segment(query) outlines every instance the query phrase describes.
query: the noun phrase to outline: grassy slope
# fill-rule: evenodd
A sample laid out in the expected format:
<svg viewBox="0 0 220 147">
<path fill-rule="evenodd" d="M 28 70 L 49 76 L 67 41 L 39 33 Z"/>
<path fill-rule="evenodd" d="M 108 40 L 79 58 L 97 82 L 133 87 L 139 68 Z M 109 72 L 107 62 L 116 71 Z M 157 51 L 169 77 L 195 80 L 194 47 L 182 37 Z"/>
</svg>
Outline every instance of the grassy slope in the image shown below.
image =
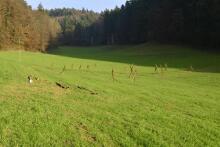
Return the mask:
<svg viewBox="0 0 220 147">
<path fill-rule="evenodd" d="M 190 49 L 172 46 L 152 45 L 142 45 L 130 47 L 121 46 L 115 47 L 74 48 L 62 47 L 50 53 L 62 55 L 62 56 L 23 52 L 0 52 L 0 146 L 31 145 L 48 145 L 79 146 L 87 145 L 122 146 L 135 146 L 139 145 L 146 146 L 220 146 L 220 57 L 219 55 L 194 51 Z M 128 78 L 129 74 L 129 63 L 135 63 L 138 75 L 135 82 Z M 166 63 L 170 66 L 167 72 L 161 73 L 154 73 L 154 64 L 163 64 Z M 39 81 L 35 81 L 33 85 L 29 85 L 26 80 L 29 74 L 35 75 L 41 79 Z M 70 86 L 70 90 L 65 90 L 61 89 L 54 84 L 57 80 Z M 76 88 L 79 85 L 98 93 L 98 95 L 93 95 L 88 91 Z M 116 76 L 117 82 L 113 82 L 111 76 L 111 71 L 113 67 L 116 72 Z M 184 70 L 191 65 L 195 68 L 196 72 L 191 72 Z M 63 73 L 60 73 L 65 65 L 67 70 Z M 79 65 L 83 67 L 79 71 Z M 85 68 L 89 64 L 89 69 Z"/>
</svg>

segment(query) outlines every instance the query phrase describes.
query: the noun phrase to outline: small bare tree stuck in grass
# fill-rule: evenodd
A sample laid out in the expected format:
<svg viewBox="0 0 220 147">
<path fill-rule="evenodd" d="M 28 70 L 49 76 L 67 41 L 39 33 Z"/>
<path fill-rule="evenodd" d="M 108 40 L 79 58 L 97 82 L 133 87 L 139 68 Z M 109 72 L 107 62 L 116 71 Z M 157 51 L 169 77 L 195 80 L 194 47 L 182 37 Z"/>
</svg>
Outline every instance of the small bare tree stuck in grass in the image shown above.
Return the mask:
<svg viewBox="0 0 220 147">
<path fill-rule="evenodd" d="M 160 63 L 160 70 L 162 74 L 164 71 L 163 67 Z"/>
<path fill-rule="evenodd" d="M 61 72 L 59 73 L 61 74 L 65 72 L 66 71 L 66 67 L 65 64 Z"/>
<path fill-rule="evenodd" d="M 155 73 L 158 73 L 158 66 L 159 65 L 155 64 Z"/>
<path fill-rule="evenodd" d="M 135 69 L 133 75 L 133 81 L 135 82 L 136 81 L 137 73 L 137 69 Z"/>
<path fill-rule="evenodd" d="M 165 71 L 169 70 L 168 69 L 168 66 L 165 62 L 164 67 Z"/>
<path fill-rule="evenodd" d="M 135 66 L 133 64 L 131 65 L 130 66 L 130 70 L 129 79 L 133 79 L 134 82 L 136 79 L 137 74 L 137 70 Z"/>
<path fill-rule="evenodd" d="M 91 69 L 90 68 L 89 64 L 88 66 L 87 64 L 87 70 Z"/>
<path fill-rule="evenodd" d="M 112 78 L 114 83 L 116 81 L 115 76 L 115 72 L 113 68 L 112 71 Z"/>
<path fill-rule="evenodd" d="M 82 66 L 81 64 L 79 67 L 79 70 L 81 70 Z"/>
<path fill-rule="evenodd" d="M 133 76 L 134 72 L 134 65 L 132 65 L 134 64 L 130 65 L 130 71 L 129 78 L 131 78 Z"/>
<path fill-rule="evenodd" d="M 190 71 L 194 71 L 194 69 L 192 65 L 190 67 Z"/>
</svg>

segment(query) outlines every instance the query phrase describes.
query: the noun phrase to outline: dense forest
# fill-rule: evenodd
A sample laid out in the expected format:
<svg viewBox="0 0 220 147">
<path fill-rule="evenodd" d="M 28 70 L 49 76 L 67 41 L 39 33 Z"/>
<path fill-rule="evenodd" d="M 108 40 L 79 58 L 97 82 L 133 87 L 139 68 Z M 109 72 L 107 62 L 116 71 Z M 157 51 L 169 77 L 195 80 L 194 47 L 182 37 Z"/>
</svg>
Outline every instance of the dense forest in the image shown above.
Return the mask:
<svg viewBox="0 0 220 147">
<path fill-rule="evenodd" d="M 44 51 L 49 47 L 54 45 L 57 43 L 65 45 L 94 45 L 117 44 L 135 44 L 153 41 L 165 43 L 176 43 L 215 48 L 220 47 L 220 0 L 178 0 L 174 1 L 166 0 L 129 0 L 123 5 L 112 10 L 106 10 L 100 13 L 93 12 L 85 9 L 79 10 L 72 8 L 64 8 L 60 9 L 44 10 L 42 5 L 39 5 L 38 9 L 34 10 L 23 0 L 0 0 L 0 48 L 11 48 L 13 47 L 36 51 Z"/>
<path fill-rule="evenodd" d="M 34 51 L 45 51 L 50 45 L 54 45 L 56 43 L 56 39 L 60 29 L 59 23 L 54 19 L 48 16 L 41 5 L 39 5 L 39 9 L 33 11 L 27 4 L 24 0 L 0 0 L 0 49 L 22 49 Z"/>
<path fill-rule="evenodd" d="M 174 1 L 166 0 L 130 0 L 125 3 L 127 4 L 121 6 L 121 8 L 116 7 L 114 10 L 106 10 L 100 14 L 97 14 L 91 11 L 78 11 L 70 9 L 62 9 L 52 10 L 49 12 L 50 16 L 64 18 L 60 22 L 63 29 L 68 31 L 68 37 L 65 37 L 64 43 L 75 45 L 76 44 L 88 45 L 97 44 L 134 44 L 152 41 L 172 43 L 176 43 L 189 44 L 199 46 L 216 47 L 220 46 L 220 0 L 178 0 Z M 66 31 L 62 32 L 66 36 Z"/>
<path fill-rule="evenodd" d="M 90 40 L 92 36 L 91 32 L 98 32 L 98 31 L 103 28 L 97 26 L 97 30 L 87 29 L 89 28 L 99 20 L 100 14 L 92 11 L 84 10 L 86 9 L 78 10 L 77 10 L 73 8 L 71 9 L 64 8 L 62 9 L 57 9 L 47 10 L 47 13 L 52 17 L 56 18 L 56 19 L 59 23 L 61 27 L 61 31 L 62 33 L 60 36 L 60 41 L 62 44 L 69 45 L 88 45 L 91 43 Z M 102 37 L 101 35 L 98 36 Z"/>
</svg>

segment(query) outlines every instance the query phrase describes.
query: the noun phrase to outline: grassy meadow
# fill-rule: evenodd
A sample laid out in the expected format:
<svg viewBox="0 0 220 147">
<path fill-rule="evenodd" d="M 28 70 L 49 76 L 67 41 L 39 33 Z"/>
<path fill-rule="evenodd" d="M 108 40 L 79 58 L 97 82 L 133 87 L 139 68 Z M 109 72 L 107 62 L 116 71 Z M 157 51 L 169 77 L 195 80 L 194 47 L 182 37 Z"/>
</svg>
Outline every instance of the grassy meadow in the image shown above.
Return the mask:
<svg viewBox="0 0 220 147">
<path fill-rule="evenodd" d="M 195 146 L 220 146 L 220 55 L 216 53 L 209 53 L 204 51 L 194 50 L 188 47 L 184 47 L 167 45 L 146 44 L 135 46 L 110 46 L 88 47 L 60 47 L 50 51 L 46 54 L 21 51 L 14 51 L 0 52 L 0 146 L 182 146 L 186 147 Z M 32 84 L 29 84 L 27 78 L 29 74 L 37 78 Z M 56 85 L 56 82 L 60 83 L 69 87 L 69 89 L 64 89 Z M 133 64 L 133 74 L 129 77 L 131 64 Z M 167 70 L 160 68 L 166 64 L 168 66 Z M 155 73 L 155 64 L 158 64 L 158 69 Z"/>
</svg>

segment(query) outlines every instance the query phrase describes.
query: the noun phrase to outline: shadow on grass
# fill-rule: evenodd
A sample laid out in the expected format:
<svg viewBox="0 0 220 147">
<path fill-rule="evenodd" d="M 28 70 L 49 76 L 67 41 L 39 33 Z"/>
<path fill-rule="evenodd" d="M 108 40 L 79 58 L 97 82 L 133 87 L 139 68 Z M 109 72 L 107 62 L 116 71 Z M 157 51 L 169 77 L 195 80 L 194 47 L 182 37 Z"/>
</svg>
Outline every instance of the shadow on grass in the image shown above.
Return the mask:
<svg viewBox="0 0 220 147">
<path fill-rule="evenodd" d="M 188 47 L 183 47 L 171 45 L 165 45 L 145 44 L 134 46 L 108 46 L 86 47 L 65 47 L 65 46 L 54 49 L 48 51 L 49 54 L 64 56 L 83 59 L 101 60 L 102 61 L 117 62 L 129 64 L 134 64 L 140 66 L 149 66 L 162 65 L 167 64 L 169 67 L 182 69 L 185 70 L 189 69 L 192 66 L 196 71 L 201 72 L 207 72 L 220 73 L 220 55 L 203 51 L 194 50 Z"/>
</svg>

